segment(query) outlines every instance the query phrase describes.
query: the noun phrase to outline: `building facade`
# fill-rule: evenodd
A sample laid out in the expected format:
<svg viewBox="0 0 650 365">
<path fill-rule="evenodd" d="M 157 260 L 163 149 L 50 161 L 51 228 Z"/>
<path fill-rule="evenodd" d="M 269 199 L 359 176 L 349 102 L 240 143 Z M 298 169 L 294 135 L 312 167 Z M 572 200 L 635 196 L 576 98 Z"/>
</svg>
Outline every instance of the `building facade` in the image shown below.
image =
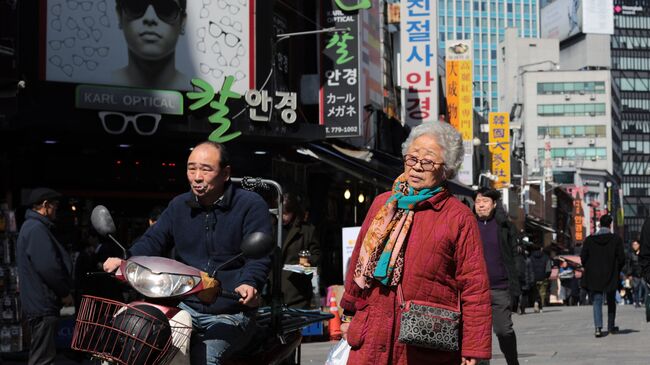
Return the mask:
<svg viewBox="0 0 650 365">
<path fill-rule="evenodd" d="M 474 107 L 482 111 L 498 111 L 498 104 L 499 96 L 497 84 L 499 77 L 497 68 L 498 60 L 498 45 L 504 38 L 506 28 L 517 28 L 519 37 L 528 38 L 537 38 L 539 33 L 539 0 L 438 0 L 439 54 L 444 55 L 445 42 L 450 40 L 463 39 L 473 39 L 474 68 L 473 72 L 474 86 Z"/>
<path fill-rule="evenodd" d="M 646 1 L 635 1 L 615 0 L 615 33 L 611 41 L 612 75 L 621 92 L 623 168 L 623 188 L 625 223 L 626 230 L 625 237 L 626 241 L 637 238 L 644 220 L 649 215 L 650 199 L 650 100 L 648 96 L 650 89 L 650 7 Z"/>
</svg>

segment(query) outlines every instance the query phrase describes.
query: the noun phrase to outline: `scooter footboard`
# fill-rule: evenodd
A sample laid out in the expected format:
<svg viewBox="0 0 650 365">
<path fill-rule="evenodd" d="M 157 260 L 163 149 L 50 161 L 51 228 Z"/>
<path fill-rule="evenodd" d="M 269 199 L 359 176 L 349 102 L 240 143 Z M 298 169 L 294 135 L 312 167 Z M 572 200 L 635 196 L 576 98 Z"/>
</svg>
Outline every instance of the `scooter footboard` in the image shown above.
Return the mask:
<svg viewBox="0 0 650 365">
<path fill-rule="evenodd" d="M 99 358 L 109 360 L 120 365 L 131 365 L 136 364 L 149 365 L 168 364 L 176 354 L 181 351 L 188 354 L 190 337 L 192 328 L 189 313 L 181 311 L 174 318 L 169 319 L 158 309 L 149 305 L 140 304 L 132 305 L 97 297 L 83 296 L 76 321 L 72 344 L 73 349 L 90 353 Z"/>
</svg>

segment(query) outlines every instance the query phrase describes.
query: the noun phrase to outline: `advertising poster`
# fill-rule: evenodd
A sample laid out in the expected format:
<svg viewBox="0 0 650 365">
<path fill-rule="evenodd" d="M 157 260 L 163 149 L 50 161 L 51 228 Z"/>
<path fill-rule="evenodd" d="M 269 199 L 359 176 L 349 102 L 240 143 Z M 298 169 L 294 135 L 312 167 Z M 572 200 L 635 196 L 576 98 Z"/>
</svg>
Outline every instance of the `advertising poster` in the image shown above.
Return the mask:
<svg viewBox="0 0 650 365">
<path fill-rule="evenodd" d="M 613 0 L 589 0 L 583 2 L 583 24 L 582 28 L 584 33 L 601 34 L 614 34 L 614 13 L 612 12 L 613 6 Z"/>
<path fill-rule="evenodd" d="M 491 112 L 489 115 L 489 149 L 492 155 L 491 168 L 491 172 L 498 178 L 493 184 L 495 189 L 509 188 L 511 181 L 510 154 L 509 113 L 497 112 Z"/>
<path fill-rule="evenodd" d="M 410 0 L 401 0 L 400 27 L 401 35 L 401 55 L 400 63 L 401 77 L 400 84 L 402 91 L 402 119 L 408 126 L 415 126 L 425 122 L 438 120 L 438 86 L 437 63 L 437 20 L 436 2 L 432 1 Z"/>
<path fill-rule="evenodd" d="M 360 135 L 361 131 L 360 125 L 362 118 L 360 99 L 360 84 L 359 80 L 360 66 L 360 57 L 359 10 L 345 11 L 338 6 L 336 0 L 326 0 L 321 2 L 321 21 L 322 27 L 348 28 L 350 31 L 326 33 L 320 36 L 321 52 L 319 69 L 321 82 L 320 97 L 320 124 L 325 126 L 326 137 L 355 137 Z"/>
<path fill-rule="evenodd" d="M 115 0 L 46 0 L 42 8 L 41 18 L 43 26 L 41 45 L 41 79 L 48 81 L 155 90 L 192 90 L 190 79 L 199 77 L 217 86 L 222 85 L 226 76 L 234 76 L 233 90 L 242 94 L 250 88 L 254 88 L 254 0 L 210 0 L 198 1 L 176 0 L 142 1 Z"/>
<path fill-rule="evenodd" d="M 356 243 L 357 238 L 361 227 L 343 227 L 342 230 L 342 266 L 343 275 L 344 279 L 349 265 L 349 261 Z"/>
<path fill-rule="evenodd" d="M 473 108 L 472 85 L 472 72 L 473 68 L 472 53 L 472 45 L 471 40 L 456 40 L 447 42 L 445 50 L 446 70 L 446 97 L 449 122 L 461 133 L 465 150 L 464 162 L 458 174 L 458 180 L 462 183 L 468 185 L 472 185 L 473 175 L 472 169 L 473 137 Z"/>
<path fill-rule="evenodd" d="M 582 0 L 555 0 L 541 9 L 541 38 L 554 38 L 562 41 L 582 32 L 583 17 Z"/>
</svg>

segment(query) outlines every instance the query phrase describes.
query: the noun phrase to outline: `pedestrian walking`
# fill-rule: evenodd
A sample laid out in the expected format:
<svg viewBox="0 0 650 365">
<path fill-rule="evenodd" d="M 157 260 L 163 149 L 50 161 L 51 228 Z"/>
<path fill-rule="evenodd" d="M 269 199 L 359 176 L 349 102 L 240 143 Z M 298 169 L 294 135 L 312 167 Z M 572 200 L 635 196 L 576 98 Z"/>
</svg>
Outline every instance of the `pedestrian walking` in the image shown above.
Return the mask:
<svg viewBox="0 0 650 365">
<path fill-rule="evenodd" d="M 551 261 L 548 255 L 543 250 L 541 246 L 532 251 L 531 260 L 533 268 L 535 283 L 535 289 L 533 292 L 534 311 L 538 313 L 543 311 L 543 307 L 546 303 L 548 288 L 548 279 L 551 273 L 552 267 Z"/>
<path fill-rule="evenodd" d="M 451 125 L 443 122 L 428 122 L 414 128 L 403 145 L 404 171 L 395 181 L 392 191 L 379 195 L 374 201 L 363 223 L 351 259 L 345 282 L 345 292 L 341 301 L 345 316 L 353 315 L 351 322 L 342 326 L 351 348 L 348 365 L 417 365 L 424 364 L 475 365 L 479 360 L 491 358 L 490 310 L 489 285 L 477 224 L 469 208 L 452 195 L 445 182 L 454 177 L 462 161 L 463 151 L 461 136 Z M 411 301 L 430 313 L 449 313 L 445 308 L 460 308 L 462 319 L 459 324 L 459 334 L 444 330 L 446 326 L 439 322 L 434 327 L 432 322 L 440 316 L 421 318 L 433 326 L 403 326 L 401 314 L 404 301 Z M 459 344 L 459 350 L 435 350 L 425 346 L 440 346 L 442 341 Z M 420 336 L 416 343 L 399 341 L 404 337 L 413 339 Z"/>
<path fill-rule="evenodd" d="M 602 315 L 603 296 L 606 297 L 608 309 L 608 333 L 613 334 L 618 333 L 618 328 L 615 324 L 616 310 L 616 294 L 619 283 L 619 274 L 625 262 L 625 258 L 622 241 L 619 237 L 610 232 L 612 221 L 611 215 L 603 215 L 600 219 L 600 228 L 597 232 L 586 239 L 581 252 L 581 261 L 584 269 L 583 284 L 589 292 L 593 305 L 593 314 L 595 329 L 595 337 L 602 337 L 603 322 Z"/>
<path fill-rule="evenodd" d="M 31 334 L 31 340 L 28 363 L 30 365 L 53 364 L 56 356 L 55 336 L 57 324 L 62 306 L 70 306 L 74 304 L 72 270 L 72 263 L 68 253 L 55 237 L 52 232 L 61 194 L 48 188 L 37 188 L 31 192 L 26 202 L 29 207 L 25 215 L 25 221 L 20 230 L 17 242 L 17 253 L 16 258 L 21 289 L 20 296 L 24 317 L 27 321 Z"/>
<path fill-rule="evenodd" d="M 499 345 L 508 365 L 519 365 L 518 358 L 516 336 L 513 326 L 511 307 L 511 297 L 521 294 L 518 274 L 516 269 L 515 258 L 519 250 L 516 237 L 516 232 L 513 226 L 501 212 L 496 209 L 501 196 L 499 191 L 483 187 L 476 192 L 475 199 L 475 212 L 479 225 L 479 230 L 483 245 L 484 256 L 488 271 L 490 287 L 493 322 L 493 330 L 497 337 Z"/>
<path fill-rule="evenodd" d="M 640 307 L 643 302 L 644 304 L 647 291 L 647 286 L 645 280 L 643 279 L 641 267 L 639 263 L 640 248 L 641 248 L 639 241 L 635 240 L 631 242 L 631 250 L 627 257 L 626 274 L 631 282 L 632 300 L 636 308 Z"/>
</svg>

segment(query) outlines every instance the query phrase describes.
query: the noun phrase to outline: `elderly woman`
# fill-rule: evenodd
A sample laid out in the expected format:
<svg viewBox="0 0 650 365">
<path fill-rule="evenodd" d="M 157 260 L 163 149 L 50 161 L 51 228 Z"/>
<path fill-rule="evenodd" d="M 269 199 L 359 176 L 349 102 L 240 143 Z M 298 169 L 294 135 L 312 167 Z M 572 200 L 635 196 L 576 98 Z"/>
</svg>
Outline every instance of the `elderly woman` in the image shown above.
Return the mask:
<svg viewBox="0 0 650 365">
<path fill-rule="evenodd" d="M 346 316 L 353 316 L 349 327 L 343 326 L 351 349 L 348 364 L 434 364 L 473 365 L 491 357 L 491 316 L 489 283 L 477 224 L 471 210 L 450 194 L 445 181 L 454 177 L 462 161 L 463 149 L 460 134 L 450 125 L 443 122 L 431 122 L 416 126 L 402 146 L 404 158 L 404 172 L 395 181 L 392 191 L 381 194 L 374 201 L 362 226 L 350 263 L 341 304 Z M 440 351 L 420 346 L 403 344 L 399 341 L 401 305 L 402 298 L 441 307 L 459 307 L 461 312 L 460 345 L 459 351 Z"/>
</svg>

